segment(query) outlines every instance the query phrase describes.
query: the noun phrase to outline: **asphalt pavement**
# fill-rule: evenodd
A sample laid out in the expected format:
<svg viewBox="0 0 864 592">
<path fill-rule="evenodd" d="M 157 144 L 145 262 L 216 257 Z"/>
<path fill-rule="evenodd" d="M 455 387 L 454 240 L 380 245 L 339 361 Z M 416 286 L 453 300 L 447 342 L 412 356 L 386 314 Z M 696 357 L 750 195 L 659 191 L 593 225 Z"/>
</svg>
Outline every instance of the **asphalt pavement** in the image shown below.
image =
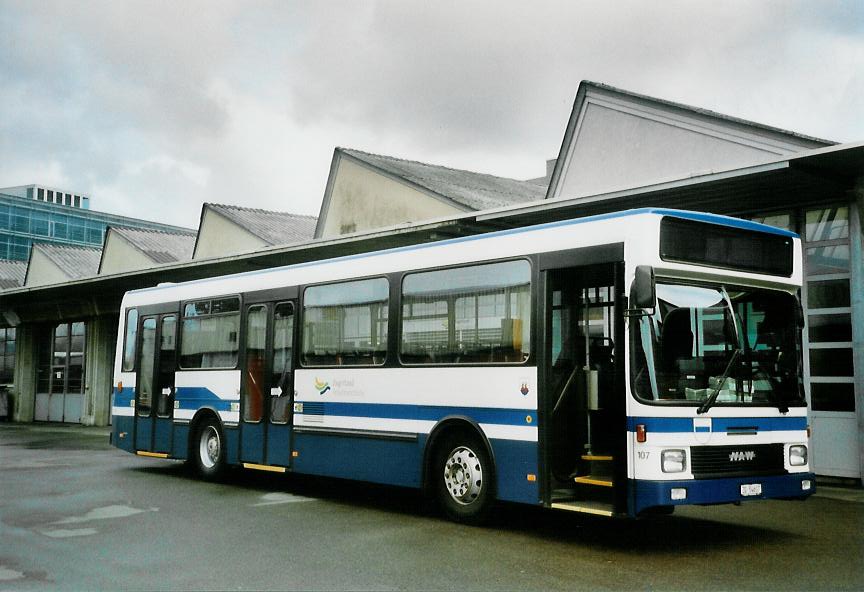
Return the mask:
<svg viewBox="0 0 864 592">
<path fill-rule="evenodd" d="M 64 589 L 207 590 L 225 589 L 358 590 L 864 590 L 864 491 L 830 486 L 806 502 L 756 502 L 735 506 L 679 508 L 672 517 L 637 520 L 611 520 L 514 505 L 500 505 L 488 527 L 469 527 L 450 523 L 427 508 L 419 494 L 409 490 L 301 476 L 235 470 L 220 484 L 193 479 L 180 462 L 135 457 L 108 446 L 106 429 L 41 425 L 0 424 L 0 590 Z"/>
</svg>

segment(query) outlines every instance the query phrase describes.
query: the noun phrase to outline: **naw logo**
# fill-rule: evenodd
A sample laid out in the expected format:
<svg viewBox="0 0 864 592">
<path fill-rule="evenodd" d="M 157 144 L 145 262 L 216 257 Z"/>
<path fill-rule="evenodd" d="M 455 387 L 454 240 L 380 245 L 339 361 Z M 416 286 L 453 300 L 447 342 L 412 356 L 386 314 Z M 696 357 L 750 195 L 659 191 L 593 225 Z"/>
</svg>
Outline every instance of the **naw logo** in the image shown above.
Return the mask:
<svg viewBox="0 0 864 592">
<path fill-rule="evenodd" d="M 756 455 L 754 451 L 734 451 L 729 454 L 729 461 L 732 462 L 746 461 L 750 461 L 754 460 Z"/>
<path fill-rule="evenodd" d="M 314 387 L 318 392 L 322 395 L 331 390 L 329 383 L 322 381 L 315 376 Z"/>
</svg>

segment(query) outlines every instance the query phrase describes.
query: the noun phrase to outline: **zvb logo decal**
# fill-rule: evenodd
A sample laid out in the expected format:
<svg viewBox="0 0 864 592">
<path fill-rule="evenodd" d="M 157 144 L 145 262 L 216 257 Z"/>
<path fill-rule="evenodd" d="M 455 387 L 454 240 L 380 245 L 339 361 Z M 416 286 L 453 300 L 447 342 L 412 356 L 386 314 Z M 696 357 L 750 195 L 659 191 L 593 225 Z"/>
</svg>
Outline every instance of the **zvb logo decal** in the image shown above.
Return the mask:
<svg viewBox="0 0 864 592">
<path fill-rule="evenodd" d="M 755 451 L 734 451 L 729 454 L 729 462 L 750 461 L 754 460 L 756 455 Z"/>
<path fill-rule="evenodd" d="M 526 382 L 523 382 L 521 386 L 520 391 L 523 395 L 528 395 L 529 391 L 529 390 L 528 386 Z"/>
<path fill-rule="evenodd" d="M 321 396 L 330 390 L 331 388 L 328 382 L 324 382 L 316 377 L 314 382 L 314 386 Z"/>
</svg>

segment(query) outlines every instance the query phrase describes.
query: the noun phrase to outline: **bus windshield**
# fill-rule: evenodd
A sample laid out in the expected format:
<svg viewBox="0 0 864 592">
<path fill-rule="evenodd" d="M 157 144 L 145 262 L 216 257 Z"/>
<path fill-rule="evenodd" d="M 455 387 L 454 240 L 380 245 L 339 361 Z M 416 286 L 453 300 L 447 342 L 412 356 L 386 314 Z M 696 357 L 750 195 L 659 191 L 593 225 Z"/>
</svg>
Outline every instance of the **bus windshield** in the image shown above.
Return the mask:
<svg viewBox="0 0 864 592">
<path fill-rule="evenodd" d="M 797 334 L 797 302 L 793 296 L 784 292 L 716 286 L 708 287 L 657 282 L 657 305 L 653 314 L 634 318 L 631 322 L 632 368 L 633 388 L 638 398 L 649 401 L 701 406 L 705 410 L 710 405 L 752 405 L 785 407 L 804 404 L 799 370 L 800 346 Z"/>
</svg>

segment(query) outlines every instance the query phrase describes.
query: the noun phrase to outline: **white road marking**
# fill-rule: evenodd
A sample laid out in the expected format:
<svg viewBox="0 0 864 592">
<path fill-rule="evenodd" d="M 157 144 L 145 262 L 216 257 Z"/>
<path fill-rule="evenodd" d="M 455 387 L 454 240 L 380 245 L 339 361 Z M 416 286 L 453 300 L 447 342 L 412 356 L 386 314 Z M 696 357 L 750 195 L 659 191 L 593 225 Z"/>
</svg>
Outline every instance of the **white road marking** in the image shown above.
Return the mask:
<svg viewBox="0 0 864 592">
<path fill-rule="evenodd" d="M 287 493 L 275 492 L 271 493 L 268 493 L 261 496 L 261 502 L 253 504 L 251 504 L 251 507 L 265 506 L 290 503 L 316 501 L 316 499 Z"/>
<path fill-rule="evenodd" d="M 4 567 L 5 566 L 0 565 L 0 581 L 7 581 L 19 579 L 23 578 L 25 574 L 19 571 Z"/>
<path fill-rule="evenodd" d="M 39 531 L 44 535 L 53 538 L 65 538 L 87 536 L 97 534 L 97 530 L 93 528 L 80 528 L 78 529 L 65 529 L 45 530 Z"/>
<path fill-rule="evenodd" d="M 82 516 L 78 516 L 65 518 L 50 524 L 74 524 L 96 520 L 123 518 L 146 512 L 153 512 L 158 511 L 158 508 L 139 509 L 128 506 L 120 505 L 112 505 L 101 507 L 91 510 Z"/>
</svg>

